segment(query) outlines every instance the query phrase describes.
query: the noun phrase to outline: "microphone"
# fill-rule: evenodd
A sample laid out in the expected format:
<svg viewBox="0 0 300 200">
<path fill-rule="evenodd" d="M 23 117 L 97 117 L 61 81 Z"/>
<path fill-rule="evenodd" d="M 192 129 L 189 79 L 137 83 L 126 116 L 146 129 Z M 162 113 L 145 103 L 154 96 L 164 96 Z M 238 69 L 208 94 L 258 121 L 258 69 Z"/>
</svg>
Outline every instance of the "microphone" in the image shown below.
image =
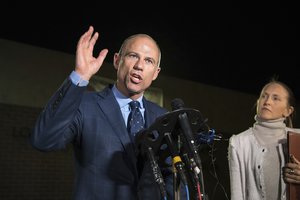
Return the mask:
<svg viewBox="0 0 300 200">
<path fill-rule="evenodd" d="M 162 174 L 155 158 L 154 153 L 151 147 L 148 147 L 147 152 L 148 158 L 150 162 L 150 164 L 154 177 L 155 181 L 159 186 L 160 191 L 162 195 L 162 197 L 166 197 L 167 196 L 167 192 L 166 192 L 164 180 Z"/>
<path fill-rule="evenodd" d="M 179 98 L 176 98 L 171 101 L 171 105 L 172 111 L 178 110 L 184 108 L 184 104 L 183 100 Z"/>
<path fill-rule="evenodd" d="M 194 171 L 198 174 L 200 173 L 201 163 L 200 157 L 199 157 L 197 148 L 195 143 L 197 143 L 195 141 L 188 117 L 186 112 L 185 112 L 178 114 L 178 117 L 181 129 L 184 137 L 183 137 L 190 155 L 192 158 L 189 160 L 193 163 L 190 165 L 194 167 Z M 182 109 L 184 108 L 184 104 L 182 100 L 179 98 L 175 98 L 177 99 L 172 100 L 171 105 L 173 111 Z"/>
<path fill-rule="evenodd" d="M 180 176 L 181 179 L 184 185 L 187 185 L 187 178 L 184 171 L 184 164 L 181 159 L 179 155 L 178 151 L 176 147 L 173 143 L 173 141 L 169 132 L 167 132 L 163 135 L 165 136 L 165 140 L 169 148 L 170 154 L 171 152 L 172 162 Z"/>
<path fill-rule="evenodd" d="M 196 142 L 193 135 L 193 131 L 192 127 L 196 125 L 201 125 L 205 124 L 206 120 L 199 121 L 195 121 L 188 111 L 188 109 L 184 109 L 184 104 L 182 100 L 178 98 L 177 98 L 173 100 L 172 99 L 171 106 L 173 111 L 175 112 L 176 110 L 180 111 L 178 118 L 181 130 L 180 132 L 183 136 L 184 143 L 186 147 L 187 152 L 188 153 L 183 155 L 183 156 L 186 161 L 187 165 L 193 172 L 193 179 L 192 179 L 196 184 L 197 188 L 201 188 L 199 195 L 202 200 L 201 196 L 205 197 L 205 189 L 203 176 L 202 171 L 202 167 L 200 157 L 197 149 Z M 189 118 L 188 116 L 189 113 Z"/>
</svg>

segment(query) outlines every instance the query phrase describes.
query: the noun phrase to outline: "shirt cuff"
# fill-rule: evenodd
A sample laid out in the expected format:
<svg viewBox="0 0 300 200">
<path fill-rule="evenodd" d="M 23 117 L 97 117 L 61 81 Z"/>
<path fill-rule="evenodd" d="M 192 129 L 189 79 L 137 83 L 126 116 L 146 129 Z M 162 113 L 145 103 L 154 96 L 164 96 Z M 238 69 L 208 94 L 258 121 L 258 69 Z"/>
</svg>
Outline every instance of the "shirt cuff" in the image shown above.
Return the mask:
<svg viewBox="0 0 300 200">
<path fill-rule="evenodd" d="M 74 84 L 81 87 L 86 86 L 88 85 L 89 81 L 82 79 L 81 78 L 79 74 L 77 72 L 73 71 L 72 72 L 70 75 L 70 78 L 73 84 Z"/>
</svg>

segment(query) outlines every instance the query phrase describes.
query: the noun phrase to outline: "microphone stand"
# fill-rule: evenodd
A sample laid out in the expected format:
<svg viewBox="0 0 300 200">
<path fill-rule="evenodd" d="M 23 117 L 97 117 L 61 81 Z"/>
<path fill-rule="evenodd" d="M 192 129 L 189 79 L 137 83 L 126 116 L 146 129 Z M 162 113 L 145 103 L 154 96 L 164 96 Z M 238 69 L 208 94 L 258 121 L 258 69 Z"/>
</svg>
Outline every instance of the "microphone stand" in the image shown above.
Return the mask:
<svg viewBox="0 0 300 200">
<path fill-rule="evenodd" d="M 136 137 L 136 143 L 138 152 L 143 156 L 153 157 L 153 155 L 159 155 L 158 162 L 162 165 L 166 165 L 166 160 L 170 155 L 170 150 L 167 148 L 162 148 L 167 146 L 165 137 L 166 133 L 172 133 L 168 136 L 179 140 L 183 137 L 181 132 L 186 130 L 179 131 L 175 129 L 181 129 L 178 122 L 180 114 L 186 114 L 190 117 L 186 118 L 190 121 L 189 130 L 194 133 L 200 129 L 201 129 L 206 120 L 204 120 L 201 114 L 198 110 L 186 108 L 184 109 L 180 109 L 169 112 L 157 118 L 153 124 L 147 129 L 142 130 L 142 132 L 138 133 Z M 185 163 L 185 166 L 192 166 L 193 169 L 191 177 L 195 177 L 196 171 L 199 176 L 197 180 L 187 181 L 190 183 L 196 183 L 200 181 L 202 186 L 201 191 L 205 198 L 203 175 L 202 177 L 202 166 L 197 163 L 194 158 L 190 158 L 190 156 L 195 157 L 195 155 L 190 155 L 188 161 L 191 163 Z M 180 175 L 174 165 L 172 165 L 173 171 L 173 193 L 176 200 L 180 200 Z M 183 148 L 186 149 L 187 144 L 185 142 Z M 152 164 L 157 168 L 158 164 L 157 166 L 153 161 Z M 196 158 L 198 158 L 197 162 L 200 160 L 197 154 Z M 178 148 L 180 153 L 182 148 Z M 194 184 L 193 189 L 197 188 Z M 149 147 L 151 152 L 149 155 Z M 207 200 L 203 198 L 202 198 L 202 200 Z M 198 170 L 194 170 L 198 168 Z"/>
<path fill-rule="evenodd" d="M 178 173 L 175 166 L 173 164 L 173 172 L 174 190 L 173 189 L 174 193 L 174 200 L 180 200 L 180 176 L 179 178 Z M 181 148 L 180 147 L 180 138 L 178 135 L 178 141 L 177 141 L 179 152 Z"/>
<path fill-rule="evenodd" d="M 173 165 L 173 189 L 174 187 L 173 192 L 174 200 L 180 200 L 180 180 L 177 172 L 176 171 L 175 167 Z"/>
<path fill-rule="evenodd" d="M 166 192 L 164 180 L 162 174 L 158 165 L 155 158 L 153 151 L 151 147 L 148 147 L 147 155 L 150 162 L 151 167 L 154 177 L 156 183 L 158 184 L 162 197 L 165 198 L 167 197 L 167 192 Z"/>
<path fill-rule="evenodd" d="M 195 181 L 197 185 L 196 186 L 198 189 L 198 195 L 200 195 L 200 199 L 202 200 L 206 195 L 205 196 L 205 191 L 203 175 L 202 166 L 200 157 L 198 153 L 198 150 L 196 146 L 196 142 L 194 138 L 193 133 L 189 119 L 189 118 L 186 112 L 182 112 L 178 116 L 182 133 L 184 137 L 185 147 L 187 147 L 187 151 L 189 152 L 189 156 L 187 156 L 189 161 L 189 166 L 191 166 L 193 171 L 197 178 Z"/>
</svg>

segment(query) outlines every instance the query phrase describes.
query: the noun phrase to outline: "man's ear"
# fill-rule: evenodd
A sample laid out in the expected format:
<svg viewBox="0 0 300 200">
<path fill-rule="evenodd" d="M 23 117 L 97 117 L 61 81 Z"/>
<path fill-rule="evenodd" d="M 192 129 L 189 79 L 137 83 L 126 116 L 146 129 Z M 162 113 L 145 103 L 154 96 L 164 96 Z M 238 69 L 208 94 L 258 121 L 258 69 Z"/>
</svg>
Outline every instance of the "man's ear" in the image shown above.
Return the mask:
<svg viewBox="0 0 300 200">
<path fill-rule="evenodd" d="M 119 53 L 115 53 L 114 56 L 114 60 L 113 64 L 115 69 L 117 70 L 119 66 L 120 62 L 120 58 L 121 58 L 119 55 Z"/>
<path fill-rule="evenodd" d="M 157 78 L 159 73 L 161 70 L 161 68 L 159 67 L 157 67 L 156 72 L 155 71 L 154 75 L 152 79 L 153 81 L 157 79 L 155 78 Z"/>
</svg>

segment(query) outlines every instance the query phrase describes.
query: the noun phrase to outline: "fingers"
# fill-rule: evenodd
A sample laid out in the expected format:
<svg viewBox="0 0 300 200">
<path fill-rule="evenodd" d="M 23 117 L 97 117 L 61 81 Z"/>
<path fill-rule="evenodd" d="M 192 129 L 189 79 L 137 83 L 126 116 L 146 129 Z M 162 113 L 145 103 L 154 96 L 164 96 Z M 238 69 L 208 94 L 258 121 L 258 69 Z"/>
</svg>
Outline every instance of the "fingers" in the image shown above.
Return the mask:
<svg viewBox="0 0 300 200">
<path fill-rule="evenodd" d="M 300 184 L 300 171 L 297 169 L 293 168 L 285 167 L 283 171 L 284 174 L 283 175 L 284 181 L 287 183 L 295 183 Z"/>
<path fill-rule="evenodd" d="M 296 173 L 297 173 L 295 169 L 290 167 L 284 167 L 283 171 L 284 175 L 288 176 L 289 177 L 292 175 L 296 175 Z"/>
<path fill-rule="evenodd" d="M 298 159 L 297 160 L 295 156 L 291 154 L 290 156 L 291 162 L 295 163 L 299 165 L 300 165 L 300 161 Z"/>
<path fill-rule="evenodd" d="M 90 49 L 93 50 L 93 48 L 98 38 L 98 32 L 94 33 L 94 36 L 93 34 L 94 30 L 93 26 L 90 26 L 88 30 L 88 31 L 85 32 L 80 38 L 78 42 L 78 47 L 88 48 L 92 48 Z"/>
<path fill-rule="evenodd" d="M 75 71 L 80 75 L 82 79 L 87 80 L 88 80 L 99 70 L 102 65 L 105 58 L 109 50 L 105 49 L 104 49 L 99 53 L 98 57 L 94 57 L 93 54 L 94 47 L 99 36 L 98 32 L 94 32 L 94 30 L 93 26 L 90 26 L 89 28 L 80 38 L 77 45 L 76 56 Z"/>
<path fill-rule="evenodd" d="M 85 41 L 88 41 L 91 36 L 93 31 L 93 27 L 91 25 L 88 30 L 88 31 L 85 32 L 80 38 L 78 42 L 78 45 L 82 45 L 83 44 L 87 42 Z"/>
<path fill-rule="evenodd" d="M 91 52 L 92 50 L 93 52 L 94 46 L 97 40 L 99 35 L 98 32 L 95 32 L 91 39 L 89 40 L 87 45 L 89 46 L 87 46 Z"/>
<path fill-rule="evenodd" d="M 102 64 L 108 52 L 108 49 L 104 49 L 102 50 L 101 50 L 97 58 L 98 62 Z"/>
<path fill-rule="evenodd" d="M 284 181 L 287 183 L 299 184 L 300 182 L 300 181 L 296 180 L 292 178 L 286 177 L 284 177 Z"/>
<path fill-rule="evenodd" d="M 288 163 L 286 163 L 285 167 L 283 169 L 283 177 L 285 182 L 288 183 L 300 184 L 300 164 L 299 160 L 296 159 L 294 155 L 290 155 L 290 162 Z"/>
<path fill-rule="evenodd" d="M 287 168 L 289 169 L 286 170 L 286 174 L 287 173 L 290 175 L 295 175 L 296 173 L 294 169 Z"/>
</svg>

